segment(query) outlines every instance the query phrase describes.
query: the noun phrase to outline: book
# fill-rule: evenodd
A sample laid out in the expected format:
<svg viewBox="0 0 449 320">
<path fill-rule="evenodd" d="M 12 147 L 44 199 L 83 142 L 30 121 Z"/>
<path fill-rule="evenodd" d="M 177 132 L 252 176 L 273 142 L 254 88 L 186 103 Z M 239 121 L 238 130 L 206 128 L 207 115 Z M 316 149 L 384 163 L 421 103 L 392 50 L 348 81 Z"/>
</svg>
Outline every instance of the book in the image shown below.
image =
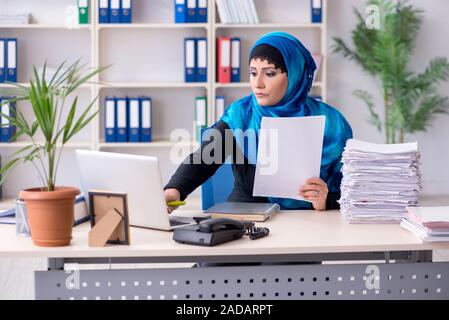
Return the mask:
<svg viewBox="0 0 449 320">
<path fill-rule="evenodd" d="M 25 217 L 27 217 L 27 213 L 26 206 L 24 201 L 20 199 L 16 199 L 14 207 L 10 209 L 4 210 L 0 210 L 0 224 L 15 224 L 16 220 L 16 211 L 18 207 L 20 207 Z M 85 195 L 81 194 L 76 197 L 75 201 L 74 214 L 74 226 L 78 225 L 89 220 L 89 218 L 86 201 L 84 196 Z"/>
<path fill-rule="evenodd" d="M 13 207 L 12 209 L 2 210 L 0 210 L 0 224 L 15 224 L 15 210 Z"/>
<path fill-rule="evenodd" d="M 425 227 L 424 227 L 406 219 L 403 219 L 401 223 L 400 224 L 401 227 L 409 231 L 410 231 L 419 237 L 424 241 L 431 242 L 444 242 L 449 241 L 449 233 L 434 231 Z"/>
<path fill-rule="evenodd" d="M 228 218 L 247 221 L 262 222 L 267 220 L 274 216 L 280 210 L 280 206 L 275 203 L 259 203 L 237 202 L 223 202 L 214 205 L 203 212 L 211 214 L 211 218 Z"/>
<path fill-rule="evenodd" d="M 407 206 L 408 215 L 416 221 L 421 224 L 425 227 L 432 228 L 449 228 L 449 206 L 436 206 L 432 207 L 412 206 Z"/>
<path fill-rule="evenodd" d="M 410 231 L 417 235 L 424 241 L 436 242 L 449 241 L 449 207 L 432 207 L 406 206 L 407 212 L 401 223 L 401 227 Z"/>
</svg>

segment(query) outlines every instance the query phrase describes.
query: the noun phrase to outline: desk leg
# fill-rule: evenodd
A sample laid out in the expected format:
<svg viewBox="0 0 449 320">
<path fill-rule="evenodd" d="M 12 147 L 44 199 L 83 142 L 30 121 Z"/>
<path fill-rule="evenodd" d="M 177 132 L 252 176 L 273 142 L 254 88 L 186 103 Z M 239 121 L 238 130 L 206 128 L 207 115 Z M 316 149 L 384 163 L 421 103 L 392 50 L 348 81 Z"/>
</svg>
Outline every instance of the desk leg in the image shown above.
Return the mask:
<svg viewBox="0 0 449 320">
<path fill-rule="evenodd" d="M 49 271 L 52 270 L 63 270 L 64 268 L 64 258 L 48 258 L 47 263 L 47 268 Z"/>
<path fill-rule="evenodd" d="M 433 260 L 433 251 L 431 250 L 423 250 L 421 251 L 413 251 L 412 254 L 413 261 L 418 262 L 432 262 Z"/>
</svg>

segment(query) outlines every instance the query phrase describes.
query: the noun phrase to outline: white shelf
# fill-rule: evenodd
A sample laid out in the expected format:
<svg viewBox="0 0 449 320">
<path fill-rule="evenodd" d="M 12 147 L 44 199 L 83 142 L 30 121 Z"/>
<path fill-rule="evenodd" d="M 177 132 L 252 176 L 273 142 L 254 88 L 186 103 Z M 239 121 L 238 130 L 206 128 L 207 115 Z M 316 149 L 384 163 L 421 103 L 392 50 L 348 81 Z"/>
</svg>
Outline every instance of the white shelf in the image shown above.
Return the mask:
<svg viewBox="0 0 449 320">
<path fill-rule="evenodd" d="M 146 148 L 150 147 L 151 148 L 172 147 L 176 146 L 187 147 L 194 147 L 199 145 L 199 143 L 195 141 L 187 141 L 175 142 L 167 140 L 167 141 L 140 142 L 136 143 L 129 142 L 123 143 L 118 143 L 116 142 L 112 143 L 102 142 L 98 145 L 100 149 L 111 148 Z"/>
<path fill-rule="evenodd" d="M 0 143 L 0 149 L 5 148 L 22 148 L 27 146 L 31 144 L 31 142 L 25 141 L 17 141 L 19 142 L 4 143 Z M 90 148 L 92 145 L 92 143 L 87 141 L 85 142 L 70 142 L 64 145 L 65 148 Z M 36 141 L 37 144 L 43 145 L 45 143 L 42 141 Z M 60 145 L 57 146 L 60 147 Z"/>
<path fill-rule="evenodd" d="M 147 23 L 138 23 L 124 24 L 119 23 L 115 24 L 98 24 L 97 28 L 100 30 L 103 29 L 208 29 L 210 24 L 204 23 Z"/>
<path fill-rule="evenodd" d="M 72 28 L 70 28 L 65 25 L 39 24 L 0 24 L 0 29 L 44 29 L 75 30 L 92 30 L 92 25 L 90 24 L 77 25 Z"/>
<path fill-rule="evenodd" d="M 14 85 L 7 83 L 0 83 L 0 88 L 17 88 Z M 80 88 L 87 89 L 92 89 L 94 85 L 95 84 L 89 83 L 85 83 L 80 86 Z M 31 84 L 27 83 L 21 82 L 23 83 L 18 83 L 21 85 L 27 87 L 31 86 L 29 85 Z"/>
<path fill-rule="evenodd" d="M 112 82 L 100 81 L 101 84 L 99 85 L 100 89 L 117 88 L 207 88 L 209 83 L 194 83 L 172 82 Z"/>
<path fill-rule="evenodd" d="M 238 82 L 234 83 L 215 83 L 214 86 L 216 88 L 248 88 L 250 87 L 250 83 L 248 82 Z M 314 82 L 312 85 L 312 87 L 322 87 L 324 83 L 320 82 Z"/>
<path fill-rule="evenodd" d="M 248 24 L 230 24 L 216 23 L 214 27 L 217 29 L 229 29 L 233 28 L 238 29 L 256 29 L 258 28 L 262 29 L 266 28 L 275 29 L 286 29 L 293 28 L 298 29 L 303 28 L 307 28 L 322 29 L 324 24 L 318 23 L 306 23 L 302 24 L 288 23 L 270 23 Z"/>
</svg>

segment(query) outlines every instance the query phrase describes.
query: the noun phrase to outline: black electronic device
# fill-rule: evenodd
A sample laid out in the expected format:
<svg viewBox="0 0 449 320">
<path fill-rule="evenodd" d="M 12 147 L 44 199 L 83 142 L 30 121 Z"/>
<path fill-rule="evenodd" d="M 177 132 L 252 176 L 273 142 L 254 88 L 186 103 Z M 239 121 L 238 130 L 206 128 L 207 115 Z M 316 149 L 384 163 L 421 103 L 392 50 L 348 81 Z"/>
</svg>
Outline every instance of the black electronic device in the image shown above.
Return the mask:
<svg viewBox="0 0 449 320">
<path fill-rule="evenodd" d="M 268 228 L 254 228 L 254 223 L 246 221 L 238 221 L 233 219 L 223 218 L 211 218 L 200 221 L 198 225 L 179 228 L 175 229 L 173 237 L 174 240 L 181 243 L 205 246 L 213 246 L 222 243 L 238 239 L 245 235 L 249 235 L 252 240 L 268 234 Z"/>
</svg>

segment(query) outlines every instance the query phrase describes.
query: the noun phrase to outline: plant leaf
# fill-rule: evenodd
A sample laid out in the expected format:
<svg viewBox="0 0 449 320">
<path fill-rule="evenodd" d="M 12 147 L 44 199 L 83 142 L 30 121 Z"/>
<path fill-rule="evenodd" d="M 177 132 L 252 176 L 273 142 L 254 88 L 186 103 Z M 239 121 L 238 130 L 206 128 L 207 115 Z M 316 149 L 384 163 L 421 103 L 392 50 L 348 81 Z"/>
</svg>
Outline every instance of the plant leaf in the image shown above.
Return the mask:
<svg viewBox="0 0 449 320">
<path fill-rule="evenodd" d="M 82 129 L 97 115 L 99 111 L 98 110 L 91 115 L 87 120 L 84 120 L 89 113 L 97 99 L 98 99 L 98 94 L 91 102 L 90 104 L 78 119 L 73 127 L 70 132 L 65 135 L 64 134 L 63 144 L 67 143 L 70 139 L 72 137 Z"/>
<path fill-rule="evenodd" d="M 96 75 L 110 67 L 110 65 L 103 67 L 101 67 L 92 71 L 82 78 L 69 84 L 68 91 L 67 89 L 67 94 L 69 94 L 71 93 L 78 88 L 87 81 Z"/>
<path fill-rule="evenodd" d="M 0 181 L 0 185 L 2 185 L 7 179 L 9 175 L 9 174 L 21 163 L 19 162 L 24 160 L 21 158 L 16 158 L 8 163 L 5 167 L 0 168 L 0 174 L 1 178 Z"/>
<path fill-rule="evenodd" d="M 379 116 L 374 110 L 374 104 L 372 95 L 370 95 L 367 91 L 361 90 L 357 90 L 353 92 L 354 95 L 363 101 L 364 101 L 368 108 L 370 116 L 369 122 L 376 126 L 376 127 L 380 133 L 382 130 L 382 124 Z"/>
<path fill-rule="evenodd" d="M 4 174 L 14 166 L 17 162 L 21 160 L 20 156 L 19 158 L 14 159 L 10 161 L 5 165 L 0 168 L 0 175 L 2 175 Z"/>
<path fill-rule="evenodd" d="M 63 143 L 64 143 L 68 141 L 68 137 L 70 132 L 73 121 L 75 115 L 77 103 L 78 101 L 78 97 L 76 97 L 73 102 L 70 110 L 66 120 L 66 123 L 64 127 Z"/>
</svg>

